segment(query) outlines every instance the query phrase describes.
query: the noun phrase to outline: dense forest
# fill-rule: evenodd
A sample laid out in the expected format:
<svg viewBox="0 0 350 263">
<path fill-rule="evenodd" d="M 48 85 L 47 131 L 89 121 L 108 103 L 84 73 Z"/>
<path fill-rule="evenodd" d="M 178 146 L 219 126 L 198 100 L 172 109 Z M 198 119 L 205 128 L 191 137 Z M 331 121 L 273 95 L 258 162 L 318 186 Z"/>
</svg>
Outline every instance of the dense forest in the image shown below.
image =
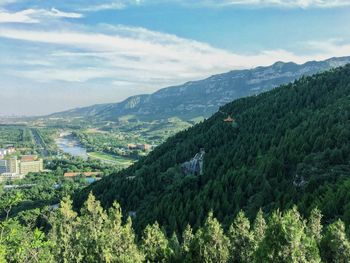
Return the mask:
<svg viewBox="0 0 350 263">
<path fill-rule="evenodd" d="M 94 263 L 99 262 L 121 262 L 125 263 L 150 262 L 193 262 L 216 263 L 293 262 L 303 263 L 330 262 L 346 263 L 350 257 L 350 242 L 346 235 L 344 222 L 338 220 L 324 228 L 321 222 L 322 215 L 318 209 L 313 209 L 308 219 L 304 219 L 295 207 L 283 213 L 275 210 L 266 221 L 261 209 L 252 223 L 241 210 L 230 224 L 229 229 L 225 231 L 210 211 L 202 227 L 194 232 L 189 224 L 180 236 L 173 234 L 169 237 L 165 234 L 160 225 L 156 222 L 147 226 L 139 237 L 135 235 L 130 217 L 124 220 L 120 206 L 116 201 L 108 211 L 104 210 L 94 196 L 90 194 L 79 214 L 72 209 L 72 202 L 69 198 L 65 198 L 61 201 L 60 208 L 48 215 L 48 221 L 51 226 L 47 234 L 36 228 L 32 230 L 30 225 L 22 226 L 17 219 L 7 219 L 0 224 L 0 262 L 21 262 L 25 263 L 38 262 L 48 263 L 53 262 L 69 263 L 74 262 Z M 20 199 L 17 195 L 10 198 L 1 199 L 0 207 L 7 210 Z"/>
<path fill-rule="evenodd" d="M 304 77 L 292 83 L 259 95 L 237 100 L 224 106 L 209 119 L 170 138 L 147 156 L 131 167 L 107 177 L 89 187 L 75 197 L 75 206 L 81 206 L 91 190 L 105 208 L 111 207 L 117 199 L 127 214 L 133 215 L 136 232 L 140 234 L 146 226 L 156 221 L 170 234 L 174 232 L 181 235 L 189 223 L 195 230 L 201 228 L 210 210 L 227 230 L 234 217 L 243 209 L 251 221 L 260 209 L 265 213 L 269 214 L 278 209 L 285 211 L 297 205 L 301 214 L 308 217 L 313 209 L 318 207 L 324 216 L 323 223 L 330 224 L 340 217 L 346 224 L 350 222 L 350 66 L 350 65 L 310 77 Z M 203 147 L 205 151 L 203 174 L 194 176 L 182 172 L 181 164 L 191 159 Z M 229 115 L 234 119 L 234 123 L 225 121 Z"/>
</svg>

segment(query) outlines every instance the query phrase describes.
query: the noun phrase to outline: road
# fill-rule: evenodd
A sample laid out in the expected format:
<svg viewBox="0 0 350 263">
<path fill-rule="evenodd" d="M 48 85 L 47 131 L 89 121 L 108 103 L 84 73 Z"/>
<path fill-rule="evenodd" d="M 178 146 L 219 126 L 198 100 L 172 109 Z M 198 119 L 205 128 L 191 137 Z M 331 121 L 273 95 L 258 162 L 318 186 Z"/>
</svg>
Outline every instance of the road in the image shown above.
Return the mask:
<svg viewBox="0 0 350 263">
<path fill-rule="evenodd" d="M 37 145 L 39 150 L 40 150 L 40 154 L 44 157 L 48 157 L 49 155 L 49 154 L 45 146 L 45 144 L 42 139 L 38 133 L 37 129 L 33 128 L 31 128 L 31 130 L 34 140 Z"/>
</svg>

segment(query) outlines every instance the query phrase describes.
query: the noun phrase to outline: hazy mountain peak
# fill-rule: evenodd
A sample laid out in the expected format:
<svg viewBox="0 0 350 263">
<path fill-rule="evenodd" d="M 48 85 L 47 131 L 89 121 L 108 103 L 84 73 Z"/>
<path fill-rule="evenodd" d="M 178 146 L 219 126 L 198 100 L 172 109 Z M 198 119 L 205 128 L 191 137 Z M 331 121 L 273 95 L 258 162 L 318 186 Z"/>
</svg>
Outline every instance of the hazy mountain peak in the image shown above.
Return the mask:
<svg viewBox="0 0 350 263">
<path fill-rule="evenodd" d="M 300 65 L 292 62 L 285 62 L 279 61 L 270 66 L 253 68 L 254 69 L 235 70 L 225 73 L 214 75 L 202 80 L 186 82 L 182 85 L 168 87 L 157 91 L 153 94 L 132 96 L 121 102 L 112 104 L 105 104 L 76 109 L 51 115 L 56 117 L 65 116 L 91 117 L 101 120 L 115 120 L 125 115 L 133 115 L 140 119 L 151 119 L 168 118 L 176 116 L 188 120 L 198 117 L 207 117 L 219 109 L 219 107 L 235 99 L 256 94 L 270 90 L 282 84 L 286 84 L 299 78 L 304 75 L 308 76 L 340 66 L 350 63 L 350 57 L 330 58 L 324 61 L 311 61 Z"/>
</svg>

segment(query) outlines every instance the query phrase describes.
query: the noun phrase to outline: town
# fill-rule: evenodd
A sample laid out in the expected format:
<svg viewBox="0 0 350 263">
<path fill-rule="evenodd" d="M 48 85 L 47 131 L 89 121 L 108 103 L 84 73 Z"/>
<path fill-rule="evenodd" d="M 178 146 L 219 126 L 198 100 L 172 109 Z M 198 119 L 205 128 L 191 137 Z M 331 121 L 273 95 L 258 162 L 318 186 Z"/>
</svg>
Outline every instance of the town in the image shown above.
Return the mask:
<svg viewBox="0 0 350 263">
<path fill-rule="evenodd" d="M 38 157 L 37 155 L 23 155 L 17 156 L 15 147 L 10 146 L 9 147 L 0 149 L 0 181 L 12 180 L 16 179 L 20 179 L 24 178 L 27 174 L 31 173 L 40 172 L 44 171 L 43 159 Z"/>
</svg>

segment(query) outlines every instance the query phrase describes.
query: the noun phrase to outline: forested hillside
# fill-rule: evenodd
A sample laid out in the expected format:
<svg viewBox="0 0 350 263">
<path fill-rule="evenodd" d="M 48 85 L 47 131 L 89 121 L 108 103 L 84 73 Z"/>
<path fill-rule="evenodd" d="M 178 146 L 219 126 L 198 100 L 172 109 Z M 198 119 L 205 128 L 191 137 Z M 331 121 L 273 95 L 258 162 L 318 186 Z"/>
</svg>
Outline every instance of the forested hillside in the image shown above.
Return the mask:
<svg viewBox="0 0 350 263">
<path fill-rule="evenodd" d="M 76 198 L 77 204 L 81 204 L 91 190 L 106 208 L 116 200 L 134 217 L 134 223 L 137 231 L 141 231 L 146 225 L 157 220 L 170 233 L 174 230 L 181 234 L 188 223 L 196 229 L 201 226 L 210 209 L 226 229 L 238 212 L 243 209 L 249 218 L 253 218 L 260 207 L 266 214 L 276 209 L 285 210 L 296 204 L 303 215 L 308 216 L 312 208 L 318 207 L 324 215 L 324 223 L 330 223 L 334 219 L 339 217 L 349 224 L 350 218 L 350 65 L 310 77 L 304 77 L 299 80 L 259 95 L 237 100 L 222 107 L 220 111 L 207 120 L 170 138 L 146 157 L 128 169 L 105 178 L 88 188 Z M 203 147 L 205 151 L 203 175 L 190 175 L 182 172 L 181 164 L 191 159 Z M 229 115 L 236 121 L 224 121 Z"/>
</svg>

